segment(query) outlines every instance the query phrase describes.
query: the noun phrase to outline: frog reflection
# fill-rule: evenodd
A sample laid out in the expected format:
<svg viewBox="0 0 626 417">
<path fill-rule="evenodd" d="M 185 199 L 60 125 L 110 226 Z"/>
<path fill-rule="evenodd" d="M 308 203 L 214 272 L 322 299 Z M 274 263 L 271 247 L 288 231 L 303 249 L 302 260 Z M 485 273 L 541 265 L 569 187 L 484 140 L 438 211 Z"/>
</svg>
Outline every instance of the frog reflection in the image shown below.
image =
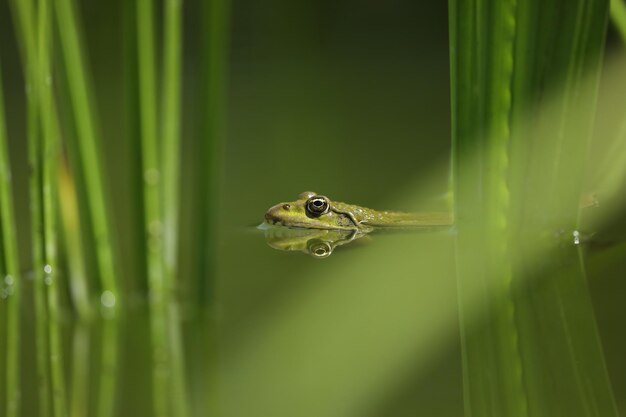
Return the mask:
<svg viewBox="0 0 626 417">
<path fill-rule="evenodd" d="M 334 230 L 312 229 L 297 229 L 278 226 L 266 226 L 263 227 L 267 244 L 274 249 L 285 251 L 303 252 L 317 259 L 321 259 L 329 257 L 337 247 L 355 242 L 357 240 L 365 237 L 367 235 L 356 230 Z"/>
</svg>

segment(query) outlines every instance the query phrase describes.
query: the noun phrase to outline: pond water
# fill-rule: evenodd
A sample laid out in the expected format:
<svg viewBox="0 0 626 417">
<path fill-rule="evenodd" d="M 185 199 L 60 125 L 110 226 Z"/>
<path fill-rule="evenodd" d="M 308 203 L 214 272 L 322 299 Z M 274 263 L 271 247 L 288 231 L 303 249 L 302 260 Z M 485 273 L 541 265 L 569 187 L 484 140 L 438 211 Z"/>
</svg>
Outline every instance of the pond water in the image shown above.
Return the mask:
<svg viewBox="0 0 626 417">
<path fill-rule="evenodd" d="M 174 319 L 171 331 L 181 337 L 170 341 L 171 366 L 163 370 L 167 383 L 160 395 L 175 397 L 176 408 L 168 415 L 181 416 L 407 416 L 411 415 L 452 416 L 463 414 L 462 371 L 455 246 L 456 232 L 389 233 L 372 235 L 335 249 L 331 256 L 320 258 L 298 251 L 282 251 L 269 246 L 261 229 L 242 227 L 229 233 L 220 250 L 220 267 L 211 286 L 212 298 L 205 306 L 183 300 L 166 308 Z M 154 367 L 148 301 L 139 297 L 129 300 L 117 317 L 81 323 L 66 313 L 62 318 L 64 387 L 70 415 L 124 416 L 155 415 L 153 383 L 158 377 Z M 616 350 L 624 342 L 615 331 L 619 315 L 615 281 L 609 271 L 624 268 L 623 244 L 586 250 L 591 294 L 596 301 L 598 323 L 617 397 L 624 387 L 620 372 L 625 363 Z M 22 346 L 24 415 L 36 415 L 38 396 L 31 310 L 25 309 Z M 485 319 L 479 312 L 473 320 L 482 328 Z M 32 287 L 25 287 L 27 300 L 32 296 Z M 542 290 L 536 287 L 534 297 L 541 297 Z"/>
</svg>

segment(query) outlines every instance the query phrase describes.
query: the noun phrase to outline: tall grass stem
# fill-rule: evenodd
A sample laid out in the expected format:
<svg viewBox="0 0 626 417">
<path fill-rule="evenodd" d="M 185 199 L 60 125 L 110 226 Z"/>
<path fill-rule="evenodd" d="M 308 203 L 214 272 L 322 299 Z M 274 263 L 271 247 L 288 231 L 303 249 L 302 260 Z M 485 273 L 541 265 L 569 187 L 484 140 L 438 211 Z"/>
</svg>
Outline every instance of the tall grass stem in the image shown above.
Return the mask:
<svg viewBox="0 0 626 417">
<path fill-rule="evenodd" d="M 181 136 L 181 107 L 182 36 L 181 31 L 183 0 L 165 0 L 164 5 L 164 47 L 162 109 L 162 155 L 163 177 L 162 199 L 163 203 L 163 237 L 165 268 L 165 284 L 169 309 L 169 335 L 172 373 L 173 375 L 171 393 L 173 414 L 178 417 L 185 417 L 189 415 L 186 383 L 182 333 L 178 300 L 174 300 L 174 293 L 178 284 L 178 268 L 179 192 Z"/>
<path fill-rule="evenodd" d="M 154 44 L 154 9 L 152 0 L 137 0 L 137 29 L 140 115 L 142 160 L 144 183 L 143 193 L 144 203 L 144 222 L 147 249 L 146 253 L 147 259 L 148 284 L 150 295 L 150 316 L 153 357 L 153 396 L 154 412 L 157 417 L 167 416 L 171 411 L 169 376 L 171 371 L 170 364 L 170 350 L 168 340 L 167 290 L 164 271 L 163 248 L 163 224 L 162 209 L 163 171 L 159 168 L 162 157 L 159 151 L 159 138 L 157 134 L 157 97 Z"/>
<path fill-rule="evenodd" d="M 47 300 L 49 315 L 48 326 L 52 396 L 52 402 L 55 417 L 64 417 L 67 413 L 67 408 L 60 323 L 59 304 L 59 299 L 62 289 L 59 282 L 58 263 L 57 211 L 58 205 L 58 162 L 60 155 L 58 131 L 55 132 L 52 116 L 53 100 L 51 62 L 52 33 L 51 26 L 52 19 L 50 0 L 38 0 L 38 89 L 40 110 L 39 114 L 41 122 L 42 144 L 41 148 L 42 152 L 42 197 L 44 240 L 44 264 L 45 282 L 47 286 Z"/>
<path fill-rule="evenodd" d="M 44 243 L 42 217 L 41 174 L 41 157 L 38 106 L 36 89 L 38 85 L 37 68 L 37 57 L 35 14 L 32 0 L 12 0 L 11 9 L 15 26 L 17 30 L 16 36 L 19 41 L 24 77 L 26 81 L 26 113 L 27 123 L 26 130 L 28 146 L 28 163 L 30 168 L 29 187 L 29 196 L 31 239 L 31 255 L 34 284 L 35 330 L 36 357 L 38 385 L 39 417 L 46 417 L 50 415 L 50 405 L 51 397 L 49 365 L 49 347 L 47 330 L 48 314 L 45 291 L 44 274 Z"/>
<path fill-rule="evenodd" d="M 119 352 L 118 343 L 120 327 L 120 321 L 116 318 L 106 318 L 101 321 L 101 339 L 102 341 L 101 348 L 99 386 L 97 405 L 96 417 L 111 417 L 115 416 L 115 396 L 118 373 L 118 356 Z"/>
<path fill-rule="evenodd" d="M 94 108 L 94 97 L 87 76 L 86 62 L 83 56 L 80 33 L 75 11 L 76 5 L 73 0 L 54 0 L 57 21 L 60 28 L 60 43 L 63 54 L 68 83 L 78 140 L 78 150 L 82 164 L 89 210 L 91 216 L 95 246 L 96 258 L 101 289 L 108 301 L 105 307 L 112 308 L 119 304 L 118 279 L 116 273 L 119 266 L 116 259 L 110 232 L 112 221 L 111 215 L 105 194 L 106 190 L 103 174 L 103 163 L 100 150 L 101 142 L 98 130 Z"/>
<path fill-rule="evenodd" d="M 2 243 L 5 272 L 3 278 L 7 299 L 6 324 L 6 417 L 18 417 L 20 413 L 21 382 L 20 375 L 20 318 L 22 277 L 20 271 L 20 262 L 19 258 L 11 172 L 4 104 L 4 94 L 2 73 L 0 64 L 0 216 L 2 236 Z"/>
<path fill-rule="evenodd" d="M 179 193 L 180 152 L 181 136 L 180 128 L 181 108 L 181 75 L 182 57 L 181 28 L 183 0 L 166 0 L 164 12 L 164 60 L 161 129 L 162 133 L 163 199 L 163 237 L 165 257 L 166 277 L 168 281 L 168 287 L 172 288 L 177 273 Z"/>
</svg>

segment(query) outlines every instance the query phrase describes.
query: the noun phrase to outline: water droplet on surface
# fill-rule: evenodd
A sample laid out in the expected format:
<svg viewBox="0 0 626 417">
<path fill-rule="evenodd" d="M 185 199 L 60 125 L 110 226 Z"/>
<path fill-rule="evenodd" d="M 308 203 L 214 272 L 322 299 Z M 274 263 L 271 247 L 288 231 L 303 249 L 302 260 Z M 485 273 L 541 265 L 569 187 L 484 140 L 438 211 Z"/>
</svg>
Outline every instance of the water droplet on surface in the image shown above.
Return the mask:
<svg viewBox="0 0 626 417">
<path fill-rule="evenodd" d="M 580 232 L 576 230 L 571 234 L 573 234 L 574 242 L 575 245 L 579 245 L 580 243 Z"/>
<path fill-rule="evenodd" d="M 44 271 L 46 274 L 50 274 L 52 273 L 52 269 L 51 265 L 47 264 L 44 267 Z"/>
<path fill-rule="evenodd" d="M 46 276 L 44 279 L 44 283 L 49 286 L 51 285 L 53 281 L 51 276 Z"/>
<path fill-rule="evenodd" d="M 148 185 L 155 185 L 158 183 L 159 179 L 159 171 L 156 169 L 153 168 L 146 170 L 144 174 L 144 179 Z"/>
<path fill-rule="evenodd" d="M 115 306 L 116 302 L 116 297 L 111 291 L 107 290 L 101 294 L 101 300 L 100 298 L 101 303 L 104 307 L 111 308 Z"/>
<path fill-rule="evenodd" d="M 13 277 L 10 275 L 6 275 L 4 279 L 5 284 L 8 286 L 9 286 L 13 285 L 14 281 Z"/>
</svg>

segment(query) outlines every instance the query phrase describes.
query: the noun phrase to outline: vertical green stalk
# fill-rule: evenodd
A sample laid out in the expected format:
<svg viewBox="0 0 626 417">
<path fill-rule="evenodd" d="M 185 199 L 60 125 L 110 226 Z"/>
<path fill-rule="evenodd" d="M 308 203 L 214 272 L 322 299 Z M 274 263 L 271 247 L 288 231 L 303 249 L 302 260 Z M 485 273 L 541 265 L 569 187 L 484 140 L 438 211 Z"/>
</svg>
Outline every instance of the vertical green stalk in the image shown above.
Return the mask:
<svg viewBox="0 0 626 417">
<path fill-rule="evenodd" d="M 220 226 L 219 201 L 222 161 L 222 144 L 224 139 L 228 77 L 228 66 L 230 35 L 230 0 L 215 0 L 203 3 L 202 19 L 206 27 L 203 52 L 206 86 L 204 91 L 203 134 L 206 152 L 202 162 L 202 177 L 206 179 L 206 184 L 198 193 L 203 197 L 200 206 L 204 224 L 203 235 L 198 234 L 198 240 L 191 245 L 203 248 L 200 259 L 204 259 L 203 274 L 198 274 L 199 282 L 196 284 L 205 307 L 213 295 L 213 285 L 218 267 L 218 249 L 216 244 L 219 240 Z M 205 406 L 219 413 L 219 399 L 217 395 L 208 395 L 205 401 Z M 207 372 L 206 386 L 214 386 L 218 383 L 213 372 Z M 215 350 L 210 348 L 208 363 L 215 362 Z M 216 303 L 208 303 L 210 307 Z M 206 329 L 207 335 L 210 329 Z M 217 391 L 211 390 L 212 394 Z"/>
<path fill-rule="evenodd" d="M 0 283 L 0 404 L 7 404 L 6 398 L 7 390 L 6 382 L 7 376 L 7 369 L 6 367 L 8 358 L 7 353 L 7 337 L 8 335 L 6 326 L 8 319 L 8 308 L 6 300 L 8 296 L 5 286 L 1 281 Z M 4 272 L 5 269 L 4 259 L 0 258 L 0 266 Z M 6 411 L 6 406 L 3 406 L 1 410 Z"/>
<path fill-rule="evenodd" d="M 99 390 L 96 415 L 98 417 L 111 417 L 115 415 L 115 391 L 118 372 L 118 356 L 119 322 L 117 318 L 106 318 L 101 321 L 101 356 L 99 382 Z"/>
<path fill-rule="evenodd" d="M 73 328 L 72 343 L 72 373 L 70 379 L 72 384 L 70 397 L 71 401 L 69 408 L 69 416 L 88 416 L 90 363 L 89 359 L 90 348 L 89 327 L 83 322 L 77 322 Z"/>
<path fill-rule="evenodd" d="M 166 296 L 169 303 L 169 335 L 172 371 L 172 384 L 171 393 L 173 412 L 178 417 L 188 416 L 188 401 L 185 380 L 185 367 L 183 351 L 183 343 L 178 302 L 171 297 L 178 283 L 178 243 L 180 152 L 181 140 L 180 122 L 182 46 L 181 28 L 183 0 L 165 0 L 164 5 L 164 60 L 162 108 L 163 201 L 163 234 Z"/>
<path fill-rule="evenodd" d="M 85 254 L 80 226 L 80 214 L 78 206 L 78 198 L 74 181 L 69 172 L 67 166 L 60 161 L 61 165 L 58 172 L 59 206 L 61 224 L 62 241 L 64 242 L 67 259 L 69 288 L 74 305 L 81 321 L 87 321 L 93 314 L 87 277 Z"/>
<path fill-rule="evenodd" d="M 152 0 L 138 0 L 137 5 L 137 27 L 139 84 L 142 160 L 144 183 L 143 195 L 144 201 L 144 223 L 147 246 L 147 259 L 148 281 L 150 296 L 150 315 L 153 356 L 153 401 L 156 416 L 166 416 L 170 413 L 169 387 L 170 362 L 168 340 L 167 307 L 167 298 L 163 259 L 162 178 L 163 174 L 159 168 L 159 155 L 157 131 L 156 88 L 154 45 L 154 13 Z"/>
<path fill-rule="evenodd" d="M 516 0 L 451 0 L 450 5 L 451 75 L 452 85 L 453 157 L 456 215 L 459 220 L 457 246 L 457 263 L 464 374 L 464 394 L 466 415 L 487 416 L 525 416 L 527 411 L 526 399 L 521 374 L 513 305 L 511 297 L 511 264 L 506 236 L 508 226 L 506 216 L 509 205 L 507 180 L 511 98 L 509 88 L 512 82 Z M 478 316 L 484 322 L 479 325 L 474 323 Z M 484 261 L 477 264 L 476 257 Z"/>
<path fill-rule="evenodd" d="M 6 417 L 16 417 L 20 415 L 20 391 L 21 383 L 19 370 L 20 356 L 20 313 L 21 295 L 20 291 L 21 283 L 20 265 L 17 244 L 16 221 L 14 210 L 13 194 L 11 176 L 4 109 L 4 94 L 2 84 L 2 72 L 0 68 L 0 217 L 2 234 L 1 238 L 4 251 L 3 255 L 6 274 L 3 278 L 7 294 L 6 336 Z"/>
<path fill-rule="evenodd" d="M 49 369 L 49 343 L 47 331 L 49 318 L 46 300 L 46 294 L 44 270 L 44 242 L 42 216 L 41 175 L 41 157 L 39 131 L 38 125 L 39 113 L 38 103 L 34 100 L 36 95 L 32 90 L 29 94 L 34 96 L 28 99 L 27 119 L 28 123 L 29 164 L 31 169 L 30 190 L 31 225 L 32 237 L 32 265 L 34 277 L 34 286 L 37 356 L 40 392 L 40 416 L 48 416 L 50 408 L 51 383 Z M 35 80 L 33 76 L 33 85 L 35 85 Z"/>
<path fill-rule="evenodd" d="M 32 1 L 28 0 L 12 0 L 11 5 L 14 23 L 17 29 L 16 37 L 19 41 L 22 61 L 26 83 L 28 161 L 30 169 L 29 187 L 32 263 L 34 278 L 34 288 L 36 351 L 38 382 L 39 416 L 44 417 L 49 416 L 50 404 L 50 394 L 49 356 L 47 328 L 48 314 L 45 296 L 44 271 L 44 253 L 41 198 L 41 157 L 40 153 L 38 103 L 36 67 L 37 58 L 35 18 Z"/>
<path fill-rule="evenodd" d="M 534 415 L 613 416 L 615 411 L 581 262 L 576 247 L 558 248 L 554 232 L 561 229 L 571 233 L 576 227 L 583 168 L 595 110 L 596 86 L 602 54 L 608 2 L 601 0 L 504 0 L 450 0 L 450 17 L 454 166 L 458 226 L 457 265 L 462 333 L 466 416 L 529 416 Z M 552 380 L 557 374 L 566 376 L 557 382 Z M 533 263 L 542 260 L 540 269 Z"/>
<path fill-rule="evenodd" d="M 58 183 L 59 138 L 55 133 L 52 110 L 53 106 L 52 80 L 50 51 L 52 42 L 50 0 L 39 0 L 38 11 L 38 86 L 42 140 L 42 204 L 43 212 L 45 280 L 47 287 L 47 299 L 49 315 L 48 329 L 52 391 L 52 402 L 55 417 L 64 417 L 67 412 L 65 393 L 65 384 L 62 359 L 62 349 L 60 337 L 59 298 L 61 289 L 58 282 L 57 229 Z"/>
<path fill-rule="evenodd" d="M 86 66 L 82 55 L 79 31 L 75 11 L 75 3 L 71 0 L 54 0 L 57 21 L 60 28 L 60 42 L 65 64 L 70 95 L 75 118 L 78 141 L 78 148 L 83 169 L 82 175 L 85 180 L 87 191 L 88 207 L 91 216 L 98 269 L 101 285 L 103 307 L 113 308 L 119 296 L 118 289 L 116 271 L 117 264 L 114 256 L 112 239 L 109 232 L 112 221 L 105 196 L 105 188 L 102 165 L 99 149 L 101 141 L 98 132 L 95 114 L 93 107 L 94 100 L 87 77 Z"/>
<path fill-rule="evenodd" d="M 217 0 L 204 3 L 204 11 L 203 16 L 207 26 L 203 59 L 206 73 L 205 108 L 203 123 L 203 138 L 206 142 L 206 171 L 202 173 L 206 181 L 201 193 L 205 200 L 205 207 L 202 207 L 206 217 L 205 238 L 197 243 L 200 247 L 206 247 L 203 252 L 205 265 L 204 270 L 207 277 L 213 277 L 217 268 L 217 245 L 220 225 L 218 207 L 220 189 L 222 144 L 225 128 L 224 122 L 226 103 L 228 48 L 230 37 L 230 0 Z M 213 289 L 205 287 L 212 281 L 206 277 L 199 275 L 200 282 L 198 287 L 205 290 L 203 296 L 207 296 Z"/>
<path fill-rule="evenodd" d="M 164 12 L 164 61 L 162 107 L 163 191 L 163 237 L 166 273 L 169 288 L 173 288 L 173 281 L 177 273 L 177 266 L 179 194 L 180 150 L 181 137 L 180 126 L 181 77 L 182 49 L 181 40 L 182 0 L 166 0 Z"/>
<path fill-rule="evenodd" d="M 25 0 L 19 1 L 13 0 L 11 5 L 15 24 L 17 31 L 16 35 L 18 39 L 22 61 L 25 69 L 25 75 L 28 70 L 28 62 L 36 63 L 37 57 L 37 53 L 35 41 L 36 34 L 35 23 L 35 14 L 31 0 Z M 61 139 L 61 128 L 59 122 L 58 113 L 53 96 L 51 105 L 48 110 L 50 113 L 52 135 L 57 138 Z M 88 294 L 83 294 L 85 298 L 78 300 L 75 298 L 80 315 L 84 317 L 88 310 L 84 306 L 88 301 Z M 87 288 L 85 275 L 74 274 L 73 277 L 82 282 L 73 282 L 73 284 Z M 73 256 L 71 260 L 75 260 L 79 257 Z"/>
</svg>

